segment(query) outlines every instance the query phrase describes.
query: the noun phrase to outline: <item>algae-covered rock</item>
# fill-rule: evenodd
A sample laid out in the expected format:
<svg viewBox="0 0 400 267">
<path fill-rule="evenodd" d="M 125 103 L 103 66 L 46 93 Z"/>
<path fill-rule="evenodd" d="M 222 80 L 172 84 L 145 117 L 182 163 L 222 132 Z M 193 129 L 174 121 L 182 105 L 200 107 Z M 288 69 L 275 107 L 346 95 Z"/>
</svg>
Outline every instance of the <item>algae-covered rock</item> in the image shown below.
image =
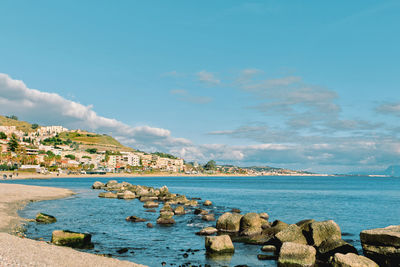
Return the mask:
<svg viewBox="0 0 400 267">
<path fill-rule="evenodd" d="M 183 215 L 185 214 L 185 210 L 183 206 L 177 206 L 174 211 L 175 215 Z"/>
<path fill-rule="evenodd" d="M 234 246 L 229 235 L 222 235 L 220 236 L 207 236 L 205 239 L 205 247 L 207 252 L 210 253 L 234 253 Z"/>
<path fill-rule="evenodd" d="M 43 213 L 38 213 L 35 218 L 36 222 L 41 223 L 47 223 L 45 224 L 53 223 L 57 222 L 57 220 L 54 216 Z"/>
<path fill-rule="evenodd" d="M 285 242 L 282 246 L 279 255 L 278 262 L 278 266 L 283 267 L 294 267 L 292 266 L 301 267 L 310 267 L 314 266 L 316 259 L 316 251 L 314 247 L 306 245 L 295 243 L 289 242 Z"/>
<path fill-rule="evenodd" d="M 258 213 L 247 213 L 241 218 L 240 223 L 240 235 L 248 236 L 255 235 L 261 233 L 262 229 L 262 227 L 261 229 L 262 221 Z"/>
<path fill-rule="evenodd" d="M 156 222 L 161 225 L 170 225 L 175 224 L 175 220 L 173 218 L 173 212 L 172 215 L 168 212 L 163 212 L 165 213 L 161 213 Z"/>
<path fill-rule="evenodd" d="M 283 244 L 285 242 L 290 242 L 307 245 L 307 241 L 305 237 L 302 232 L 301 228 L 295 224 L 292 224 L 276 234 L 276 239 L 280 242 L 278 243 Z"/>
<path fill-rule="evenodd" d="M 53 231 L 52 236 L 51 243 L 61 246 L 66 246 L 75 248 L 88 249 L 93 248 L 93 244 L 91 242 L 91 235 L 89 234 L 84 233 L 80 233 L 64 230 L 57 230 Z"/>
<path fill-rule="evenodd" d="M 228 212 L 226 213 L 225 213 L 219 217 L 216 224 L 216 228 L 220 231 L 229 232 L 239 232 L 240 228 L 240 221 L 243 216 L 237 213 L 232 213 Z"/>
<path fill-rule="evenodd" d="M 207 214 L 202 216 L 202 220 L 207 221 L 215 221 L 215 219 L 214 214 Z"/>
<path fill-rule="evenodd" d="M 310 227 L 310 232 L 307 234 L 310 236 L 312 244 L 316 246 L 319 246 L 322 242 L 330 239 L 331 240 L 337 240 L 341 239 L 341 231 L 339 226 L 332 220 L 327 220 L 329 221 L 315 222 L 311 223 L 309 227 Z"/>
</svg>

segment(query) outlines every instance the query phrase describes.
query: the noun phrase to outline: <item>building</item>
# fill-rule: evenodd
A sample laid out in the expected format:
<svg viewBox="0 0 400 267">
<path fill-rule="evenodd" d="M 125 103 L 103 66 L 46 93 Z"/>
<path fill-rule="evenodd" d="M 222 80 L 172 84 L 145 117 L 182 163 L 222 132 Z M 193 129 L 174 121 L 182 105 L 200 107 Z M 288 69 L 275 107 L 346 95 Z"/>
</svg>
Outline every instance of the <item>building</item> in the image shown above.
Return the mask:
<svg viewBox="0 0 400 267">
<path fill-rule="evenodd" d="M 38 135 L 45 136 L 56 135 L 62 132 L 68 131 L 68 129 L 61 126 L 44 126 L 42 127 L 41 127 L 36 131 L 40 134 Z"/>
<path fill-rule="evenodd" d="M 132 166 L 140 166 L 140 157 L 137 155 L 133 153 L 129 152 L 121 152 L 122 156 L 122 160 L 125 165 Z"/>
</svg>

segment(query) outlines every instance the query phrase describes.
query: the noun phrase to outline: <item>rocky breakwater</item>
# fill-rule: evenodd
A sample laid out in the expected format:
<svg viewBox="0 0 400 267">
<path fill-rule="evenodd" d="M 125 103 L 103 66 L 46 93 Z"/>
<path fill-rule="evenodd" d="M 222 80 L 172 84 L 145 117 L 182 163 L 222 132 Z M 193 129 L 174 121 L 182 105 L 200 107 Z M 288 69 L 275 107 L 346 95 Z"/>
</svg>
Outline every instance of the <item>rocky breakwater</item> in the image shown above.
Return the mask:
<svg viewBox="0 0 400 267">
<path fill-rule="evenodd" d="M 363 250 L 365 256 L 373 260 L 379 264 L 379 266 L 390 266 L 388 267 L 400 266 L 400 225 L 396 225 L 394 226 L 389 226 L 385 228 L 379 228 L 375 229 L 365 230 L 360 233 L 360 237 Z"/>
</svg>

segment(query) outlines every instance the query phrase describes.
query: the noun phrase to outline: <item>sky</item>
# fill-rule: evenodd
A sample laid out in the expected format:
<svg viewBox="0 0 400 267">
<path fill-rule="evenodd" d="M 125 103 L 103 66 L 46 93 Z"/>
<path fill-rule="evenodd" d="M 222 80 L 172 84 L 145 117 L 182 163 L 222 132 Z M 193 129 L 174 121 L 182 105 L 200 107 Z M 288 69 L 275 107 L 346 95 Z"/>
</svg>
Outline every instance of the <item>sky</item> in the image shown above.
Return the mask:
<svg viewBox="0 0 400 267">
<path fill-rule="evenodd" d="M 400 88 L 399 84 L 400 70 L 400 2 L 371 0 L 347 1 L 222 1 L 123 1 L 43 1 L 2 0 L 0 6 L 0 115 L 16 115 L 22 120 L 43 125 L 62 125 L 72 129 L 79 128 L 112 135 L 124 144 L 141 150 L 169 152 L 190 161 L 206 162 L 212 159 L 221 164 L 233 164 L 241 166 L 270 166 L 317 172 L 340 173 L 381 170 L 391 165 L 400 164 Z"/>
</svg>

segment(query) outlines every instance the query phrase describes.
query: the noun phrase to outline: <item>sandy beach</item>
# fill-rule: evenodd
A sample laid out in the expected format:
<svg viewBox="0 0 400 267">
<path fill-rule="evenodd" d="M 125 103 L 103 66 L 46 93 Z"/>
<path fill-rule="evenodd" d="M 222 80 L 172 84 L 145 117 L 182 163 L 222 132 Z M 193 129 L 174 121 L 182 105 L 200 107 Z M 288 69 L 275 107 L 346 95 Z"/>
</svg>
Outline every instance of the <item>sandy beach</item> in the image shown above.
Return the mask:
<svg viewBox="0 0 400 267">
<path fill-rule="evenodd" d="M 7 184 L 1 183 L 0 189 L 0 266 L 59 266 L 64 267 L 79 266 L 143 266 L 131 262 L 108 258 L 78 251 L 70 248 L 57 246 L 49 244 L 43 241 L 37 241 L 18 237 L 11 234 L 24 220 L 18 216 L 17 211 L 25 206 L 25 204 L 31 201 L 49 200 L 66 197 L 74 194 L 71 190 L 59 188 L 43 187 L 12 184 Z"/>
</svg>

